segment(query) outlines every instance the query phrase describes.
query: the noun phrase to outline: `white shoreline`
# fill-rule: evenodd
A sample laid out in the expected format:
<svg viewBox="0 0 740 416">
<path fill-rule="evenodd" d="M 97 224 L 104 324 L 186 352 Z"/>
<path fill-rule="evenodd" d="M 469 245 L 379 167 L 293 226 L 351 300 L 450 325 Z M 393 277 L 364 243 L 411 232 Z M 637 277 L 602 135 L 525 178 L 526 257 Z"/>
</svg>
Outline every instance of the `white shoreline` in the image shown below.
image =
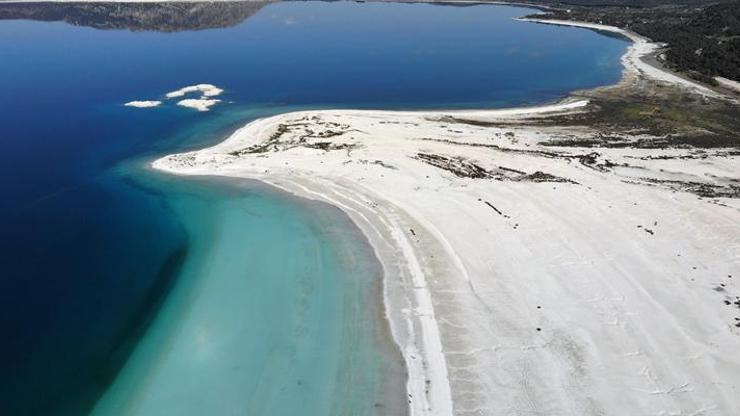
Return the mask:
<svg viewBox="0 0 740 416">
<path fill-rule="evenodd" d="M 664 45 L 659 44 L 631 31 L 612 26 L 583 22 L 552 19 L 518 18 L 519 21 L 573 27 L 585 28 L 619 34 L 629 39 L 632 43 L 622 58 L 622 63 L 625 69 L 624 82 L 630 75 L 639 74 L 655 80 L 675 85 L 680 85 L 695 93 L 714 98 L 729 98 L 722 94 L 696 82 L 681 77 L 663 68 L 659 68 L 644 61 L 643 58 L 652 54 L 664 47 Z"/>
<path fill-rule="evenodd" d="M 721 77 L 715 77 L 715 79 L 721 86 L 732 90 L 735 92 L 740 93 L 740 82 L 725 78 Z"/>
<path fill-rule="evenodd" d="M 582 186 L 553 184 L 582 205 L 571 208 L 582 216 L 575 218 L 566 212 L 569 205 L 546 184 L 486 183 L 452 177 L 409 157 L 418 152 L 432 150 L 481 158 L 485 149 L 464 150 L 450 144 L 419 142 L 419 137 L 444 137 L 449 140 L 489 144 L 492 129 L 455 124 L 462 134 L 450 133 L 443 118 L 450 115 L 476 121 L 523 120 L 545 113 L 583 110 L 588 101 L 572 101 L 525 109 L 407 112 L 338 110 L 289 113 L 253 121 L 213 148 L 158 159 L 151 166 L 171 173 L 190 175 L 222 175 L 257 179 L 298 195 L 328 202 L 345 211 L 365 233 L 383 263 L 385 306 L 393 335 L 407 363 L 411 416 L 453 414 L 453 396 L 462 394 L 467 403 L 456 402 L 455 414 L 480 410 L 497 414 L 528 412 L 547 414 L 602 409 L 637 414 L 647 411 L 719 411 L 740 405 L 730 392 L 740 387 L 737 372 L 717 370 L 719 362 L 734 370 L 740 363 L 726 355 L 740 346 L 729 330 L 714 321 L 727 318 L 713 309 L 711 295 L 693 292 L 685 282 L 662 278 L 661 270 L 682 274 L 669 251 L 678 251 L 702 264 L 703 270 L 694 277 L 712 281 L 709 274 L 738 273 L 738 256 L 732 257 L 733 235 L 739 235 L 736 201 L 723 201 L 730 209 L 697 201 L 687 194 L 666 198 L 663 190 L 624 184 L 623 180 L 645 172 L 624 171 L 613 182 L 573 164 L 491 152 L 491 160 L 531 172 L 533 166 L 577 180 Z M 229 154 L 262 142 L 277 131 L 279 125 L 314 118 L 338 124 L 348 123 L 353 137 L 345 143 L 364 146 L 352 154 L 296 147 L 240 156 Z M 616 32 L 634 41 L 624 56 L 625 72 L 622 82 L 639 75 L 682 86 L 702 95 L 716 97 L 720 94 L 641 61 L 660 46 L 636 35 L 613 27 L 574 22 L 538 21 Z M 615 224 L 599 224 L 608 206 L 634 201 L 650 201 L 645 209 L 656 217 L 666 210 L 682 220 L 665 230 L 656 247 L 641 232 L 634 236 Z M 677 178 L 706 178 L 707 170 L 716 178 L 732 172 L 736 162 L 710 158 L 701 163 L 661 161 L 641 167 L 653 174 Z M 561 237 L 548 253 L 537 238 L 548 228 L 518 236 L 511 229 L 514 220 L 502 220 L 488 209 L 460 205 L 459 199 L 471 204 L 479 197 L 490 198 L 505 213 L 518 213 L 515 219 L 532 228 L 540 220 L 552 221 Z M 560 309 L 545 322 L 567 336 L 544 337 L 519 331 L 519 323 L 534 314 L 505 296 L 507 292 Z M 535 150 L 542 135 L 558 134 L 558 129 L 524 127 L 499 129 L 496 144 L 523 151 Z M 574 343 L 590 358 L 594 353 L 608 374 L 590 367 L 583 369 L 593 385 L 578 384 L 587 380 L 569 377 L 571 363 L 557 364 L 562 343 Z M 711 254 L 706 246 L 685 246 L 694 236 L 682 232 L 682 224 L 700 228 L 731 249 Z M 607 237 L 638 247 L 615 248 L 600 240 L 591 241 L 579 231 L 590 227 Z M 634 278 L 622 257 L 658 275 L 659 284 Z M 486 249 L 492 237 L 499 242 L 524 271 L 506 265 L 507 257 Z M 587 293 L 569 293 L 559 270 L 571 272 Z M 627 161 L 651 153 L 638 149 L 627 153 L 609 149 L 610 160 Z M 670 303 L 690 300 L 706 328 Z M 640 210 L 613 217 L 616 221 L 635 222 L 650 217 Z M 545 292 L 516 280 L 544 274 Z M 521 371 L 530 372 L 525 385 L 502 388 Z M 566 259 L 565 263 L 527 257 L 527 250 Z M 507 130 L 516 130 L 517 142 L 501 143 Z M 677 292 L 663 297 L 656 287 L 665 284 Z M 567 394 L 549 390 L 549 385 L 576 388 Z M 449 362 L 453 362 L 456 389 L 450 388 Z M 458 222 L 468 235 L 450 230 L 449 222 Z M 701 356 L 695 361 L 670 361 L 672 357 Z M 659 261 L 641 255 L 642 250 L 667 259 Z M 602 391 L 609 379 L 619 387 L 612 391 Z M 630 330 L 647 339 L 645 343 L 631 337 Z M 474 367 L 459 366 L 458 361 L 475 361 Z M 516 312 L 498 309 L 495 299 Z M 648 375 L 630 375 L 641 368 L 648 370 Z M 645 323 L 630 318 L 631 313 L 644 317 Z M 669 346 L 660 331 L 672 334 Z M 448 296 L 465 302 L 447 304 Z M 599 276 L 594 283 L 586 278 L 590 273 Z M 653 318 L 667 320 L 663 329 Z M 492 273 L 504 283 L 486 279 Z M 617 257 L 601 258 L 599 250 Z M 597 331 L 606 332 L 604 345 Z M 438 319 L 438 307 L 443 309 L 443 320 Z M 475 259 L 491 258 L 492 265 Z M 676 322 L 690 321 L 686 329 Z M 529 249 L 515 247 L 526 241 Z M 395 170 L 371 161 L 380 160 Z M 504 321 L 502 328 L 490 319 Z M 563 302 L 549 291 L 572 302 Z M 495 371 L 486 366 L 503 365 Z M 700 403 L 711 396 L 710 405 Z M 596 189 L 597 196 L 584 188 Z"/>
</svg>

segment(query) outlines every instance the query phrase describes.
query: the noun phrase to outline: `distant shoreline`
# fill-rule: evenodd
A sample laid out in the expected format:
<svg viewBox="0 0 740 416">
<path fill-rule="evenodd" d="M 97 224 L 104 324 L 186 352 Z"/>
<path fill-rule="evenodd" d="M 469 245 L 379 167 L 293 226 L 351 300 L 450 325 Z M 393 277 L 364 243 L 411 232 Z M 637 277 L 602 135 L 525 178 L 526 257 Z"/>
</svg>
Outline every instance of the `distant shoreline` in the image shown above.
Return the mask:
<svg viewBox="0 0 740 416">
<path fill-rule="evenodd" d="M 632 44 L 622 58 L 622 62 L 625 68 L 625 74 L 620 84 L 627 82 L 630 77 L 643 75 L 655 80 L 683 86 L 697 93 L 715 98 L 722 98 L 726 96 L 707 87 L 698 82 L 690 80 L 670 70 L 653 59 L 649 59 L 655 55 L 663 46 L 631 31 L 612 26 L 584 22 L 561 20 L 554 20 L 542 18 L 518 18 L 519 21 L 562 26 L 579 27 L 618 34 L 628 39 Z"/>
</svg>

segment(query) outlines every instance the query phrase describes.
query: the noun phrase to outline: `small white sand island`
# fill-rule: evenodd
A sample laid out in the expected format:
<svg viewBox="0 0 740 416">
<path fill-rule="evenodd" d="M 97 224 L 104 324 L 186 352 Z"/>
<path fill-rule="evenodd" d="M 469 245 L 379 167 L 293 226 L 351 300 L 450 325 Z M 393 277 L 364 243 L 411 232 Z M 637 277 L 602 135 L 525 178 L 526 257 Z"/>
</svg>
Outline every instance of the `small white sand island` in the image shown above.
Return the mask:
<svg viewBox="0 0 740 416">
<path fill-rule="evenodd" d="M 194 93 L 200 93 L 200 98 L 185 98 L 176 103 L 180 106 L 195 109 L 201 112 L 209 111 L 210 107 L 220 102 L 222 100 L 213 98 L 221 94 L 224 90 L 212 84 L 198 84 L 184 87 L 178 90 L 172 91 L 165 95 L 166 99 L 170 99 L 182 97 Z M 123 104 L 126 106 L 140 108 L 153 108 L 161 105 L 163 101 L 153 100 L 136 100 Z"/>
<path fill-rule="evenodd" d="M 199 92 L 205 97 L 212 97 L 220 95 L 224 91 L 212 84 L 196 84 L 198 85 L 187 86 L 178 90 L 167 93 L 166 96 L 168 99 L 180 97 L 184 96 L 190 93 Z"/>
<path fill-rule="evenodd" d="M 178 101 L 177 105 L 181 106 L 195 109 L 199 111 L 209 111 L 210 107 L 222 101 L 218 99 L 199 98 L 201 99 L 185 99 Z"/>
<path fill-rule="evenodd" d="M 124 104 L 124 105 L 129 107 L 144 108 L 149 108 L 156 107 L 162 104 L 162 101 L 150 100 L 137 101 L 135 100 L 136 101 L 131 101 Z"/>
</svg>

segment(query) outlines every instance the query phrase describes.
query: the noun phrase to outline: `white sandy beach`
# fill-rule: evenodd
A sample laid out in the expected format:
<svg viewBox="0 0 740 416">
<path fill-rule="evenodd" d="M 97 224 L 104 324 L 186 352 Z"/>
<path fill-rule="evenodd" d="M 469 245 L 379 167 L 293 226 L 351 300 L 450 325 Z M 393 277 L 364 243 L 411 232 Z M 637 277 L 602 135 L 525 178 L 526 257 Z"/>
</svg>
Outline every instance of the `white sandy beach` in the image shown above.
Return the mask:
<svg viewBox="0 0 740 416">
<path fill-rule="evenodd" d="M 735 189 L 740 173 L 739 156 L 726 150 L 606 148 L 599 149 L 547 146 L 543 142 L 593 136 L 596 131 L 534 124 L 539 117 L 559 112 L 589 111 L 588 101 L 567 100 L 562 104 L 529 109 L 413 112 L 337 110 L 296 112 L 254 121 L 211 149 L 164 157 L 152 163 L 155 168 L 183 175 L 221 175 L 259 179 L 296 194 L 332 203 L 347 212 L 369 238 L 384 266 L 386 307 L 393 334 L 402 351 L 409 371 L 408 387 L 411 415 L 591 415 L 732 415 L 740 409 L 740 216 L 740 200 L 721 197 L 700 197 L 688 191 L 702 188 L 721 194 Z M 645 64 L 640 58 L 658 46 L 632 37 L 635 42 L 625 57 L 625 78 L 650 77 L 708 95 L 717 93 Z"/>
</svg>

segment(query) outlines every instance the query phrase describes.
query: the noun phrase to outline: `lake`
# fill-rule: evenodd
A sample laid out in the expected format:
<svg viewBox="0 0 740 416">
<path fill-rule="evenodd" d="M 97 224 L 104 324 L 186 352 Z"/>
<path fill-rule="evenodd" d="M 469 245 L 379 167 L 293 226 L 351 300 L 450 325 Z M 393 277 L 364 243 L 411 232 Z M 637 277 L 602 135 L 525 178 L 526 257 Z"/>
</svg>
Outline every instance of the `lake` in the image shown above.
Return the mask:
<svg viewBox="0 0 740 416">
<path fill-rule="evenodd" d="M 2 274 L 0 278 L 0 319 L 5 336 L 0 349 L 0 414 L 259 414 L 403 414 L 405 375 L 400 355 L 389 338 L 380 300 L 382 270 L 366 240 L 339 209 L 295 198 L 258 183 L 172 177 L 149 170 L 148 163 L 157 156 L 212 145 L 249 120 L 293 110 L 324 108 L 486 108 L 538 104 L 560 99 L 572 91 L 618 82 L 627 41 L 581 29 L 532 24 L 513 20 L 536 10 L 512 6 L 329 2 L 252 3 L 239 12 L 222 5 L 188 5 L 198 12 L 172 16 L 154 6 L 116 5 L 118 20 L 73 8 L 35 10 L 37 20 L 0 19 L 0 141 L 0 179 L 5 198 L 0 199 Z M 207 113 L 179 107 L 165 93 L 205 81 L 226 90 Z M 163 106 L 145 109 L 122 106 L 130 100 L 164 100 Z M 129 7 L 139 19 L 120 19 Z"/>
</svg>

